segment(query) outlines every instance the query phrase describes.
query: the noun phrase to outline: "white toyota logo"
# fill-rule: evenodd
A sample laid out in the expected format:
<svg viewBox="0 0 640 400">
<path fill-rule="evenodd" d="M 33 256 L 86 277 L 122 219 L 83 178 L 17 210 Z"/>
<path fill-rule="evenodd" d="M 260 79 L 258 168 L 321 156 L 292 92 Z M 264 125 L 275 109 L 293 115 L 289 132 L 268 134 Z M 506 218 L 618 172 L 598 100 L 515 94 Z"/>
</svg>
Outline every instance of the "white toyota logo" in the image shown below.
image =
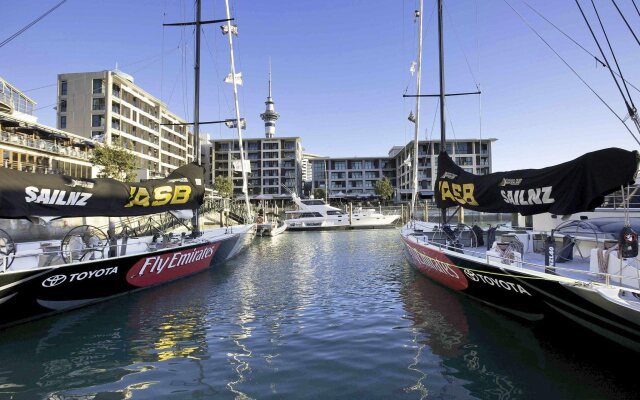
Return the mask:
<svg viewBox="0 0 640 400">
<path fill-rule="evenodd" d="M 42 282 L 42 286 L 47 287 L 51 287 L 56 286 L 66 281 L 67 278 L 66 275 L 56 275 L 49 277 Z"/>
</svg>

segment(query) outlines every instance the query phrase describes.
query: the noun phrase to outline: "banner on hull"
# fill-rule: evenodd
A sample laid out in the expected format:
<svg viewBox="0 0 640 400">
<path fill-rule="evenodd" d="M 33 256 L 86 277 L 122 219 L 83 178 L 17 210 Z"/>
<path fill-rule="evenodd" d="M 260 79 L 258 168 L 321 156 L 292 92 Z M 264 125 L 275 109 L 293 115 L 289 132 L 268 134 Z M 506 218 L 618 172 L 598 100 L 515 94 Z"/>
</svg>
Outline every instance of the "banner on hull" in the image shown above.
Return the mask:
<svg viewBox="0 0 640 400">
<path fill-rule="evenodd" d="M 175 210 L 196 209 L 204 202 L 204 169 L 192 162 L 177 169 L 163 179 L 156 179 L 143 182 L 122 182 L 108 178 L 86 179 L 60 175 L 44 175 L 24 172 L 0 167 L 0 218 L 24 218 L 34 216 L 80 217 L 85 216 L 132 216 L 152 214 Z"/>
<path fill-rule="evenodd" d="M 438 171 L 435 194 L 437 207 L 442 208 L 461 206 L 466 208 L 483 212 L 508 213 L 516 212 L 526 216 L 547 212 L 560 215 L 564 215 L 591 210 L 601 205 L 606 195 L 620 189 L 621 186 L 633 183 L 638 166 L 638 153 L 617 148 L 609 148 L 588 153 L 574 160 L 557 165 L 539 169 L 528 169 L 494 173 L 486 175 L 475 175 L 465 171 L 453 161 L 447 153 L 441 152 L 438 157 Z"/>
</svg>

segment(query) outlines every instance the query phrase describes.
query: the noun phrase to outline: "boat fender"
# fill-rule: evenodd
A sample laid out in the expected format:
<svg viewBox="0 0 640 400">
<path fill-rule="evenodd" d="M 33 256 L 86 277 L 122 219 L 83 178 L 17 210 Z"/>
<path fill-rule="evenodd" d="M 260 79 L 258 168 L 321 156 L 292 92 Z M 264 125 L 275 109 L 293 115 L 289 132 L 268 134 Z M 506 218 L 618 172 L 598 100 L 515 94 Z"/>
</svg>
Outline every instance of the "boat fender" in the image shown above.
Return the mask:
<svg viewBox="0 0 640 400">
<path fill-rule="evenodd" d="M 256 223 L 260 224 L 263 223 L 263 218 L 259 216 L 256 219 Z"/>
<path fill-rule="evenodd" d="M 621 231 L 619 239 L 619 246 L 622 259 L 623 258 L 634 258 L 638 256 L 638 236 L 636 232 L 630 227 L 624 227 Z"/>
</svg>

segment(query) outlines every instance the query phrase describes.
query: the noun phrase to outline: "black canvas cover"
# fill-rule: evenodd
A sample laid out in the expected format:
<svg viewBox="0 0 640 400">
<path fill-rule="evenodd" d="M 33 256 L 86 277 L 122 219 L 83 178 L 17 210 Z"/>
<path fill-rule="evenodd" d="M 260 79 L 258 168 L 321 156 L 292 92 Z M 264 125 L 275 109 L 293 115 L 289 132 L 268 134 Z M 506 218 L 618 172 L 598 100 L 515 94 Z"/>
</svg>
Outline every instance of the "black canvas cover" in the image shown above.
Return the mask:
<svg viewBox="0 0 640 400">
<path fill-rule="evenodd" d="M 547 212 L 564 215 L 591 210 L 601 205 L 606 195 L 618 190 L 621 186 L 633 183 L 638 165 L 638 155 L 636 151 L 629 151 L 617 148 L 610 148 L 588 153 L 574 160 L 557 165 L 540 169 L 528 169 L 494 173 L 486 175 L 476 175 L 466 172 L 453 161 L 447 153 L 441 152 L 438 157 L 438 173 L 436 183 L 436 204 L 440 208 L 461 206 L 476 211 L 508 213 L 517 212 L 523 215 L 529 215 Z"/>
<path fill-rule="evenodd" d="M 63 175 L 48 175 L 29 173 L 0 167 L 0 218 L 24 218 L 32 216 L 53 216 L 68 217 L 91 216 L 131 216 L 151 214 L 174 210 L 197 209 L 204 201 L 204 187 L 203 183 L 204 171 L 202 167 L 192 163 L 181 167 L 172 172 L 167 178 L 135 183 L 131 182 L 127 183 L 108 178 L 88 179 L 75 178 Z"/>
</svg>

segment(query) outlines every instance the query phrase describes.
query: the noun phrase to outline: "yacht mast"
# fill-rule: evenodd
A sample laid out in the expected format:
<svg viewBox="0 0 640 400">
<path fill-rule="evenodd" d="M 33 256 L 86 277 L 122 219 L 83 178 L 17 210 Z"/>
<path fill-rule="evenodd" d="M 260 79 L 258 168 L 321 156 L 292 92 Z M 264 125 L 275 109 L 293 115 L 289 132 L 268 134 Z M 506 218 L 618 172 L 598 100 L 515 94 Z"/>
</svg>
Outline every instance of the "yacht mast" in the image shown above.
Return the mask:
<svg viewBox="0 0 640 400">
<path fill-rule="evenodd" d="M 412 184 L 413 189 L 412 193 L 410 209 L 410 217 L 413 218 L 418 190 L 418 155 L 420 108 L 421 73 L 422 55 L 423 20 L 423 0 L 419 0 L 419 9 L 417 13 L 419 27 L 418 34 L 418 53 L 416 79 L 416 104 L 414 122 L 415 127 L 414 134 L 414 141 L 412 171 L 412 175 L 413 179 Z"/>
<path fill-rule="evenodd" d="M 200 89 L 200 60 L 201 8 L 201 0 L 196 0 L 195 41 L 195 53 L 194 72 L 195 76 L 194 83 L 194 117 L 193 121 L 194 129 L 194 142 L 193 144 L 194 160 L 199 166 L 201 163 L 201 156 L 199 130 L 199 111 Z M 199 210 L 194 210 L 192 221 L 193 233 L 194 236 L 200 236 L 199 221 Z"/>
<path fill-rule="evenodd" d="M 439 53 L 439 72 L 440 90 L 439 94 L 440 110 L 440 127 L 441 133 L 440 148 L 440 152 L 446 152 L 446 132 L 445 109 L 445 90 L 444 67 L 444 58 L 443 35 L 443 18 L 442 14 L 443 8 L 443 0 L 438 0 L 437 4 L 438 12 L 438 31 Z M 445 208 L 441 210 L 441 224 L 446 224 L 447 216 L 447 210 Z"/>
<path fill-rule="evenodd" d="M 229 39 L 230 53 L 231 74 L 233 87 L 236 118 L 236 125 L 239 142 L 239 147 L 241 164 L 242 178 L 242 191 L 244 196 L 247 212 L 247 217 L 251 222 L 252 218 L 248 194 L 247 179 L 247 172 L 245 168 L 245 164 L 242 134 L 242 122 L 240 117 L 238 95 L 237 85 L 238 83 L 238 76 L 236 75 L 233 46 L 233 34 L 238 31 L 231 24 L 229 1 L 225 0 L 226 15 L 227 21 L 227 34 Z"/>
</svg>

